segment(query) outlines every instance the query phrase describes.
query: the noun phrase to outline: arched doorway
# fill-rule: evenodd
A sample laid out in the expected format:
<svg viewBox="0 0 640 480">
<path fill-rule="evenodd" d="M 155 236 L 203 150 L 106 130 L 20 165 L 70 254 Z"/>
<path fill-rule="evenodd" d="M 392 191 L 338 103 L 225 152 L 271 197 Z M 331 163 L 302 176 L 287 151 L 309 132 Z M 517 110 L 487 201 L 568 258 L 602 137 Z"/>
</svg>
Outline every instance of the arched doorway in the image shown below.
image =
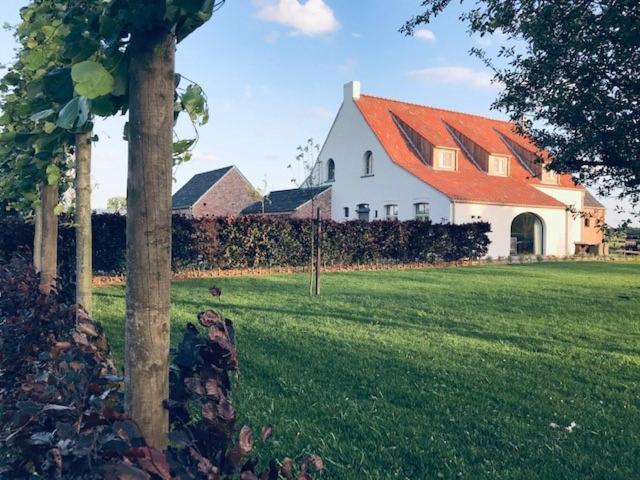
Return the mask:
<svg viewBox="0 0 640 480">
<path fill-rule="evenodd" d="M 516 216 L 512 222 L 511 227 L 511 255 L 544 254 L 544 227 L 541 218 L 532 213 L 528 212 Z"/>
</svg>

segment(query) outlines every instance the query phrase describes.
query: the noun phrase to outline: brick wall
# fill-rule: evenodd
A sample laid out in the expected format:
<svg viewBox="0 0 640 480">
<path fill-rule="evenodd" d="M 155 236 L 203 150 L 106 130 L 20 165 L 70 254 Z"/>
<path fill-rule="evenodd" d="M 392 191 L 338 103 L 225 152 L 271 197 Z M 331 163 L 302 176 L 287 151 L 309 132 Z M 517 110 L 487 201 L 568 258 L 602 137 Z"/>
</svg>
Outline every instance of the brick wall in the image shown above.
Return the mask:
<svg viewBox="0 0 640 480">
<path fill-rule="evenodd" d="M 206 193 L 192 208 L 192 213 L 195 218 L 207 216 L 238 216 L 242 210 L 252 204 L 256 201 L 255 191 L 253 187 L 238 170 L 237 168 L 233 168 Z"/>
<path fill-rule="evenodd" d="M 309 202 L 305 204 L 291 215 L 291 218 L 295 218 L 299 219 L 304 218 L 315 218 L 317 208 L 320 208 L 321 216 L 322 219 L 331 220 L 332 208 L 332 190 L 329 189 L 316 196 L 313 202 Z"/>
<path fill-rule="evenodd" d="M 603 230 L 604 224 L 604 209 L 584 207 L 584 212 L 585 216 L 582 220 L 583 224 L 582 231 L 582 243 L 597 245 L 602 243 L 604 234 Z M 587 219 L 589 224 L 587 227 Z"/>
</svg>

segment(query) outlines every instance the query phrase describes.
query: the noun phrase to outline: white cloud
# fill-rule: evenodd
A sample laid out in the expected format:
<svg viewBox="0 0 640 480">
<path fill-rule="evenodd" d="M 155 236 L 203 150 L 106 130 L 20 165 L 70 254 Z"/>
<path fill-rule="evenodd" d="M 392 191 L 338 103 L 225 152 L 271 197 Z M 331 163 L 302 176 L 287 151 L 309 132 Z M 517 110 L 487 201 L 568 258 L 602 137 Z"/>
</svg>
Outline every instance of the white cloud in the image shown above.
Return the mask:
<svg viewBox="0 0 640 480">
<path fill-rule="evenodd" d="M 430 30 L 426 29 L 421 29 L 414 32 L 414 36 L 417 38 L 424 40 L 428 42 L 435 42 L 436 38 L 434 33 Z"/>
<path fill-rule="evenodd" d="M 445 83 L 468 86 L 476 88 L 500 88 L 499 84 L 492 83 L 492 77 L 491 73 L 485 70 L 475 70 L 467 67 L 457 66 L 449 66 L 445 67 L 432 67 L 410 72 L 410 76 L 423 80 L 441 83 Z"/>
<path fill-rule="evenodd" d="M 302 4 L 299 0 L 254 0 L 254 4 L 258 7 L 257 17 L 263 20 L 278 23 L 293 28 L 293 33 L 311 36 L 320 35 L 333 32 L 338 29 L 339 24 L 332 9 L 322 0 L 308 0 Z"/>
</svg>

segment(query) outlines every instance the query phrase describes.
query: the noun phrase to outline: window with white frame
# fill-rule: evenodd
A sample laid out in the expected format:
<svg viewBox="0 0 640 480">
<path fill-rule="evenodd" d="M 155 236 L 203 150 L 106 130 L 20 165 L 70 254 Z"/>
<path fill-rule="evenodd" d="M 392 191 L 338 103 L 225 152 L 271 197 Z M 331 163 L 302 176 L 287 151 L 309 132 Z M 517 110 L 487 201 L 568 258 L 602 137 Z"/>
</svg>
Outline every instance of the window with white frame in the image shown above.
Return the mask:
<svg viewBox="0 0 640 480">
<path fill-rule="evenodd" d="M 385 219 L 390 220 L 397 220 L 398 218 L 398 205 L 396 204 L 387 204 L 389 205 L 385 205 Z"/>
<path fill-rule="evenodd" d="M 509 157 L 503 156 L 493 155 L 489 155 L 489 166 L 488 173 L 492 175 L 499 176 L 509 176 Z"/>
<path fill-rule="evenodd" d="M 364 176 L 369 176 L 373 175 L 373 155 L 371 151 L 367 151 L 364 155 Z"/>
<path fill-rule="evenodd" d="M 441 170 L 453 171 L 457 170 L 457 151 L 452 149 L 436 148 L 434 150 L 434 168 Z"/>
<path fill-rule="evenodd" d="M 548 170 L 543 166 L 541 174 L 541 182 L 545 184 L 557 185 L 559 182 L 559 177 L 557 173 L 553 171 Z"/>
<path fill-rule="evenodd" d="M 429 219 L 430 212 L 429 205 L 428 203 L 424 202 L 420 202 L 415 204 L 415 219 L 418 220 L 425 221 Z"/>
</svg>

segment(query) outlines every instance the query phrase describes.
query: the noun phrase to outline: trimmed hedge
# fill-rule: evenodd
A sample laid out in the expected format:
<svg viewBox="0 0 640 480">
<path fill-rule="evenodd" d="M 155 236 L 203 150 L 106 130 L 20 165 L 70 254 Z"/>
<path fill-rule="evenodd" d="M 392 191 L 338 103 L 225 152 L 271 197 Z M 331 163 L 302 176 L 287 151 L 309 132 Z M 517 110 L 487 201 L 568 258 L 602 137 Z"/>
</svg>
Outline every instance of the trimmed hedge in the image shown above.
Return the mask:
<svg viewBox="0 0 640 480">
<path fill-rule="evenodd" d="M 311 228 L 312 221 L 274 217 L 249 217 L 189 219 L 179 216 L 173 216 L 173 266 L 175 271 L 191 269 L 224 269 L 302 266 L 309 264 Z M 343 223 L 323 221 L 322 262 L 329 266 L 344 266 L 375 263 L 446 262 L 483 257 L 487 253 L 489 224 L 480 222 L 460 225 L 441 224 L 419 221 L 376 221 L 372 222 L 352 221 Z M 115 214 L 101 214 L 93 216 L 94 269 L 97 274 L 122 274 L 125 270 L 125 217 Z M 0 219 L 0 258 L 9 258 L 15 251 L 31 249 L 33 235 L 33 227 L 16 218 L 8 217 Z M 62 221 L 59 236 L 59 257 L 62 270 L 72 267 L 75 256 L 75 236 L 73 226 Z"/>
</svg>

